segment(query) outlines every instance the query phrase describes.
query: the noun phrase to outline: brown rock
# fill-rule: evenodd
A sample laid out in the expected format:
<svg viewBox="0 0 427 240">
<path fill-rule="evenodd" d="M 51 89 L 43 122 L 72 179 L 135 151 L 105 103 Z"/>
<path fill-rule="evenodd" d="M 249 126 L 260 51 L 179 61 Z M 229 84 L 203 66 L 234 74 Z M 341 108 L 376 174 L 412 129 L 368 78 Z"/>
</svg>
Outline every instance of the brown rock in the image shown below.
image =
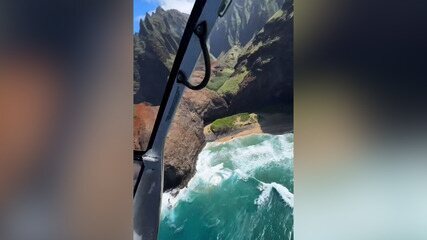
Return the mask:
<svg viewBox="0 0 427 240">
<path fill-rule="evenodd" d="M 158 106 L 151 106 L 145 103 L 134 104 L 134 113 L 133 122 L 134 126 L 133 131 L 134 140 L 133 141 L 133 145 L 135 150 L 145 150 L 148 143 L 157 113 L 158 109 Z"/>
<path fill-rule="evenodd" d="M 195 91 L 187 90 L 183 97 L 183 101 L 186 101 L 189 105 L 197 114 L 199 114 L 205 123 L 209 123 L 218 118 L 225 116 L 227 111 L 228 105 L 226 101 L 217 93 L 211 90 L 205 88 L 205 89 L 199 91 Z"/>
<path fill-rule="evenodd" d="M 186 184 L 194 174 L 198 154 L 204 146 L 205 142 L 203 131 L 203 121 L 200 116 L 196 113 L 187 100 L 183 99 L 180 104 L 171 127 L 166 143 L 165 152 L 165 170 L 164 189 L 166 190 L 178 187 L 184 187 Z"/>
</svg>

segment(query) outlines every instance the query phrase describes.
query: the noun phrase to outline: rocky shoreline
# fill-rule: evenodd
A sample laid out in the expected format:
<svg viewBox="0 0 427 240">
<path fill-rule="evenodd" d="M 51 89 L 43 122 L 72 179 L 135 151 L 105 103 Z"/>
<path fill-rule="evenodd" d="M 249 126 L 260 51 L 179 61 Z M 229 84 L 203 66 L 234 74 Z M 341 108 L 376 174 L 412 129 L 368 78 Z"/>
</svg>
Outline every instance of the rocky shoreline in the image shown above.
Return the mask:
<svg viewBox="0 0 427 240">
<path fill-rule="evenodd" d="M 166 141 L 165 154 L 165 162 L 164 191 L 185 187 L 196 171 L 196 164 L 199 153 L 207 143 L 212 141 L 223 142 L 248 135 L 265 133 L 272 134 L 283 134 L 293 130 L 292 118 L 290 114 L 280 113 L 268 113 L 246 114 L 252 117 L 245 122 L 238 118 L 238 123 L 231 128 L 216 134 L 209 130 L 214 122 L 205 125 L 203 118 L 205 112 L 211 115 L 215 105 L 211 101 L 204 101 L 203 98 L 196 98 L 200 101 L 196 104 L 185 97 L 180 106 Z M 154 118 L 141 117 L 134 117 L 134 149 L 141 149 L 148 141 Z M 139 104 L 135 106 L 135 111 L 139 113 L 152 113 L 157 111 L 157 107 L 150 106 L 145 104 Z M 205 107 L 202 107 L 202 103 L 206 103 Z"/>
<path fill-rule="evenodd" d="M 224 132 L 218 135 L 214 135 L 208 130 L 212 124 L 207 125 L 202 128 L 204 137 L 202 142 L 199 142 L 199 147 L 197 151 L 193 151 L 190 155 L 184 156 L 179 161 L 173 161 L 169 158 L 166 159 L 165 164 L 165 187 L 164 191 L 168 191 L 174 189 L 180 189 L 186 187 L 187 184 L 194 175 L 196 171 L 195 167 L 197 162 L 198 156 L 200 152 L 208 142 L 224 142 L 243 137 L 255 134 L 271 134 L 278 135 L 293 131 L 293 120 L 292 115 L 278 112 L 280 113 L 257 113 L 258 121 L 236 128 L 227 132 Z M 174 148 L 178 145 L 182 145 L 182 142 L 179 143 L 175 142 L 174 146 L 168 146 L 167 148 Z M 178 168 L 186 167 L 187 171 L 183 171 Z M 179 178 L 176 177 L 178 174 Z"/>
</svg>

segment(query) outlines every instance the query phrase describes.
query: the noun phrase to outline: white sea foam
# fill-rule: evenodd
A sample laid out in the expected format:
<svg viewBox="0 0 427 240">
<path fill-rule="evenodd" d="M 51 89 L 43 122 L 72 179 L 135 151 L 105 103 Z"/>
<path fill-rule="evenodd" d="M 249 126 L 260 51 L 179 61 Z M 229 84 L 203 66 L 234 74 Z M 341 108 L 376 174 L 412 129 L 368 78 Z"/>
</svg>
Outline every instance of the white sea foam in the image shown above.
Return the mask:
<svg viewBox="0 0 427 240">
<path fill-rule="evenodd" d="M 260 189 L 261 193 L 257 199 L 255 200 L 255 204 L 259 206 L 261 206 L 265 205 L 268 201 L 271 193 L 272 187 L 272 185 L 266 184 L 262 184 L 259 187 L 259 191 Z"/>
<path fill-rule="evenodd" d="M 244 181 L 247 181 L 250 177 L 249 175 L 238 169 L 237 168 L 234 172 L 239 178 L 240 179 Z"/>
<path fill-rule="evenodd" d="M 266 140 L 256 145 L 244 146 L 242 143 L 243 139 L 238 139 L 225 144 L 231 144 L 232 146 L 231 151 L 230 149 L 220 150 L 225 152 L 216 153 L 224 157 L 232 163 L 234 170 L 238 169 L 243 172 L 249 174 L 253 172 L 258 168 L 266 166 L 271 163 L 276 162 L 280 162 L 289 167 L 292 163 L 291 159 L 293 159 L 293 142 L 288 142 L 289 134 L 284 134 L 286 135 L 273 136 L 273 139 Z"/>
<path fill-rule="evenodd" d="M 162 220 L 167 214 L 169 220 L 173 220 L 173 210 L 180 201 L 192 202 L 191 192 L 198 192 L 202 191 L 206 188 L 209 188 L 218 186 L 225 180 L 231 177 L 233 173 L 231 170 L 224 168 L 222 163 L 212 167 L 198 165 L 197 171 L 194 177 L 191 179 L 186 187 L 182 189 L 175 189 L 171 191 L 164 193 L 162 197 Z"/>
<path fill-rule="evenodd" d="M 234 175 L 245 181 L 251 178 L 255 179 L 251 174 L 257 169 L 266 166 L 273 162 L 278 162 L 283 163 L 285 167 L 291 167 L 293 156 L 293 141 L 288 140 L 292 138 L 293 134 L 286 134 L 282 135 L 278 135 L 254 145 L 246 146 L 243 139 L 237 139 L 224 143 L 208 143 L 198 157 L 196 168 L 196 173 L 185 188 L 164 193 L 162 200 L 162 219 L 167 215 L 169 220 L 173 221 L 174 217 L 173 210 L 180 201 L 192 202 L 192 193 L 202 192 L 207 189 L 220 186 L 222 182 L 228 179 Z M 277 183 L 266 183 L 260 182 L 260 191 L 262 191 L 255 203 L 259 205 L 265 204 L 268 200 L 271 194 L 272 189 L 276 190 L 282 198 L 284 202 L 293 208 L 293 194 L 284 186 Z M 230 147 L 218 150 L 213 148 L 223 144 L 230 144 Z M 232 169 L 226 168 L 225 165 L 232 166 Z"/>
<path fill-rule="evenodd" d="M 259 186 L 261 193 L 257 199 L 256 198 L 255 202 L 258 206 L 262 206 L 265 205 L 268 201 L 271 195 L 272 189 L 276 190 L 286 204 L 292 208 L 294 207 L 294 195 L 284 186 L 280 184 L 274 182 L 270 183 L 261 183 Z"/>
<path fill-rule="evenodd" d="M 270 184 L 273 186 L 273 187 L 279 194 L 285 203 L 287 203 L 292 209 L 294 206 L 294 197 L 293 193 L 292 193 L 284 186 L 280 184 L 274 182 Z"/>
</svg>

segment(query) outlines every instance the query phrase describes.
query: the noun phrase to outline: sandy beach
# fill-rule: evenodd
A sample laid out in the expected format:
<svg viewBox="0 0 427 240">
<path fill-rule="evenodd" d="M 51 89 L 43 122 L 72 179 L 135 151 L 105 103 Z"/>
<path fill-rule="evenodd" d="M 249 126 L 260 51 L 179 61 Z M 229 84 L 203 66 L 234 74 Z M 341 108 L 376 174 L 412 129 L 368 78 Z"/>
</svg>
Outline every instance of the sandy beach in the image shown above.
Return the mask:
<svg viewBox="0 0 427 240">
<path fill-rule="evenodd" d="M 260 125 L 258 124 L 252 124 L 246 128 L 239 131 L 232 132 L 226 135 L 222 136 L 221 136 L 214 141 L 217 142 L 226 142 L 232 140 L 236 138 L 242 137 L 254 134 L 259 134 L 263 133 L 263 132 Z"/>
<path fill-rule="evenodd" d="M 211 135 L 208 140 L 218 142 L 226 142 L 234 139 L 250 135 L 266 133 L 271 134 L 282 134 L 293 131 L 293 121 L 292 117 L 286 114 L 280 113 L 257 113 L 259 117 L 258 123 L 255 123 L 233 131 L 226 134 L 223 134 L 219 136 L 215 136 L 214 140 Z"/>
</svg>

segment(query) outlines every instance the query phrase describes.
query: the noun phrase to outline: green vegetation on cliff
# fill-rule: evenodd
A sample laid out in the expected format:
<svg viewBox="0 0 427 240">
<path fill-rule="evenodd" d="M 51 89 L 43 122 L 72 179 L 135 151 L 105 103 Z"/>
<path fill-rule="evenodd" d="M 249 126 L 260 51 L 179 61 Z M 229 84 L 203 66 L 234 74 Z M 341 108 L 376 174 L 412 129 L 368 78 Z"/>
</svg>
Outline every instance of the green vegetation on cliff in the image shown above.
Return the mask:
<svg viewBox="0 0 427 240">
<path fill-rule="evenodd" d="M 278 11 L 285 2 L 285 0 L 234 0 L 226 15 L 222 18 L 220 18 L 212 30 L 209 40 L 211 53 L 216 56 L 218 56 L 223 52 L 227 52 L 234 45 L 238 44 L 244 47 L 260 29 L 264 26 L 268 19 Z"/>
<path fill-rule="evenodd" d="M 247 71 L 243 71 L 231 77 L 225 81 L 223 85 L 219 88 L 217 92 L 222 95 L 226 95 L 229 94 L 233 95 L 237 93 L 239 90 L 239 86 L 242 81 L 243 83 L 244 78 L 246 77 L 248 73 Z"/>
<path fill-rule="evenodd" d="M 293 1 L 286 1 L 282 8 L 272 15 L 269 20 L 264 26 L 251 40 L 244 48 L 240 54 L 234 68 L 235 72 L 231 76 L 217 91 L 221 95 L 225 97 L 229 103 L 230 112 L 254 111 L 258 112 L 271 105 L 280 105 L 284 109 L 292 109 L 293 103 Z"/>
<path fill-rule="evenodd" d="M 255 123 L 258 121 L 258 117 L 256 114 L 252 113 L 253 114 L 245 113 L 241 113 L 239 114 L 238 114 L 219 119 L 215 120 L 210 126 L 210 130 L 215 134 L 220 134 L 228 132 L 240 127 Z"/>
<path fill-rule="evenodd" d="M 213 76 L 209 82 L 207 86 L 207 88 L 214 91 L 218 91 L 223 85 L 230 77 L 234 71 L 234 69 L 229 68 L 225 68 L 220 71 L 216 73 L 216 76 Z"/>
</svg>

